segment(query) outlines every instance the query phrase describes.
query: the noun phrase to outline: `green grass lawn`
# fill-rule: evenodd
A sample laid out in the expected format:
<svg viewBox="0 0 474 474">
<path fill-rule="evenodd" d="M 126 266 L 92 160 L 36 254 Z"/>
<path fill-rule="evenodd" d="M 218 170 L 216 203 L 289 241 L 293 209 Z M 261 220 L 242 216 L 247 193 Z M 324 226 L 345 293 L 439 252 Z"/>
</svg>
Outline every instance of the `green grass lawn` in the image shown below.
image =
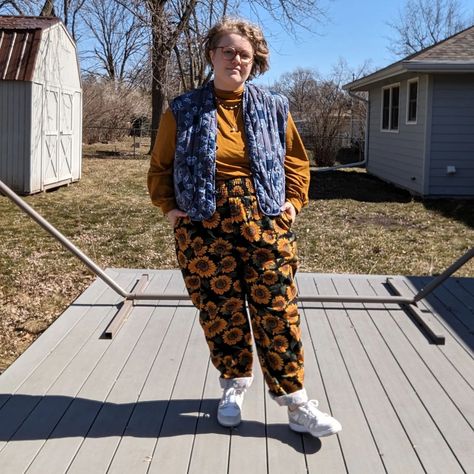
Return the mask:
<svg viewBox="0 0 474 474">
<path fill-rule="evenodd" d="M 474 244 L 474 200 L 421 201 L 359 170 L 313 173 L 310 203 L 298 217 L 295 227 L 299 238 L 300 270 L 329 273 L 428 275 L 439 273 Z M 69 238 L 101 267 L 152 268 L 176 268 L 171 228 L 159 210 L 151 205 L 146 188 L 147 159 L 87 159 L 83 159 L 83 179 L 71 186 L 25 198 L 27 202 Z M 82 264 L 5 197 L 0 196 L 0 372 L 8 366 L 90 283 L 94 277 Z M 474 263 L 472 260 L 456 274 L 474 277 Z"/>
</svg>

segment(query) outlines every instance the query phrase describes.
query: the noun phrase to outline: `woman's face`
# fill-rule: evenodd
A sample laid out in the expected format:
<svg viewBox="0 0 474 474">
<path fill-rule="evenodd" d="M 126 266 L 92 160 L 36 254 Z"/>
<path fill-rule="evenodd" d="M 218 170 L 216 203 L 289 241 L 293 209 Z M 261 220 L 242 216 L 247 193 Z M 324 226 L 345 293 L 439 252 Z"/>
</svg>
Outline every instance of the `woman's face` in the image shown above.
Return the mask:
<svg viewBox="0 0 474 474">
<path fill-rule="evenodd" d="M 231 91 L 239 89 L 247 79 L 252 69 L 254 52 L 251 44 L 246 37 L 236 33 L 228 33 L 221 37 L 216 48 L 210 51 L 210 56 L 214 70 L 214 81 L 215 87 L 222 90 Z M 230 59 L 236 51 L 237 53 L 233 59 Z"/>
</svg>

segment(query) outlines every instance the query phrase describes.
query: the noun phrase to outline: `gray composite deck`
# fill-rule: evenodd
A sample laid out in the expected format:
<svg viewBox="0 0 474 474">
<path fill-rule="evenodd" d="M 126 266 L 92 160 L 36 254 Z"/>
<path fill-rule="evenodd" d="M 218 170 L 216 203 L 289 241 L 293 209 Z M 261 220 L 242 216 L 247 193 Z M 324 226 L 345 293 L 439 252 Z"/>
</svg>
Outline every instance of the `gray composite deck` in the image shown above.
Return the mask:
<svg viewBox="0 0 474 474">
<path fill-rule="evenodd" d="M 0 376 L 0 472 L 5 474 L 22 473 L 233 473 L 362 473 L 454 473 L 474 472 L 474 362 L 474 278 L 451 278 L 425 303 L 437 313 L 431 323 L 447 337 L 445 346 L 434 346 L 397 304 L 301 303 L 306 360 L 306 387 L 311 396 L 319 399 L 322 409 L 333 413 L 344 425 L 340 435 L 319 440 L 289 431 L 285 411 L 268 398 L 259 369 L 255 370 L 255 381 L 246 397 L 243 423 L 235 430 L 224 429 L 216 423 L 215 414 L 220 392 L 215 368 L 211 367 L 195 309 L 186 301 L 138 302 L 114 340 L 100 338 L 121 299 L 100 280 L 95 281 L 15 363 Z M 299 294 L 387 294 L 384 276 L 305 274 L 298 275 Z M 167 291 L 175 294 L 185 290 L 177 270 L 145 271 L 151 276 L 147 292 Z M 111 269 L 107 272 L 129 290 L 144 271 Z M 408 292 L 425 285 L 428 279 L 398 277 Z"/>
</svg>

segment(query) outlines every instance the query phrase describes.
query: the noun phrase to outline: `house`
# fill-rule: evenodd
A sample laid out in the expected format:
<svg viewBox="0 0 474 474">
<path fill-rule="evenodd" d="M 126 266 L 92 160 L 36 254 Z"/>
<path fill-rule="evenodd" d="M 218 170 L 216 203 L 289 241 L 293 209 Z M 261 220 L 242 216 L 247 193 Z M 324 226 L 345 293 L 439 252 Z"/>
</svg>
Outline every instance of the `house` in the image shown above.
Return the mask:
<svg viewBox="0 0 474 474">
<path fill-rule="evenodd" d="M 368 91 L 369 103 L 366 143 L 367 169 L 369 173 L 423 197 L 474 197 L 474 26 L 434 45 L 344 86 L 349 92 Z"/>
<path fill-rule="evenodd" d="M 82 94 L 80 74 L 75 44 L 61 21 L 57 18 L 0 16 L 0 179 L 19 194 L 31 194 L 79 180 L 81 175 L 82 137 Z"/>
</svg>

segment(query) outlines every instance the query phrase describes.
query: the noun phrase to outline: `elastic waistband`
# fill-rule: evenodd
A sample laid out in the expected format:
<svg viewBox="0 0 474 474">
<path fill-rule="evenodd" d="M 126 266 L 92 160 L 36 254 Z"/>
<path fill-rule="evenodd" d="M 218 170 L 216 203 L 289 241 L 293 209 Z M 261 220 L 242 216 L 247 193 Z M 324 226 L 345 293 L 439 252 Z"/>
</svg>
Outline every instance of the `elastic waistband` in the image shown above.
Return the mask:
<svg viewBox="0 0 474 474">
<path fill-rule="evenodd" d="M 224 180 L 218 180 L 216 183 L 216 194 L 221 196 L 234 197 L 243 196 L 248 195 L 255 194 L 254 187 L 251 178 L 243 177 Z"/>
</svg>

